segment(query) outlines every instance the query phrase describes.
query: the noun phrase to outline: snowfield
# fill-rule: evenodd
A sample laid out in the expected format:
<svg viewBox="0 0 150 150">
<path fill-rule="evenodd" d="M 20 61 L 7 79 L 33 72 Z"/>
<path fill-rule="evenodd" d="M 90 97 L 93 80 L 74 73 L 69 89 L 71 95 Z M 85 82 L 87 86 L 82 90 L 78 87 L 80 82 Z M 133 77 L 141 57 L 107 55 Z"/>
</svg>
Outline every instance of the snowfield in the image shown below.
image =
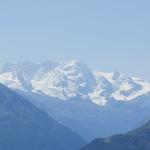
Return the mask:
<svg viewBox="0 0 150 150">
<path fill-rule="evenodd" d="M 144 122 L 149 121 L 150 111 L 150 82 L 144 80 L 136 77 L 129 77 L 120 73 L 116 71 L 111 73 L 105 73 L 89 69 L 85 64 L 79 61 L 73 60 L 74 61 L 58 62 L 54 62 L 50 61 L 39 64 L 34 63 L 29 61 L 20 63 L 12 64 L 8 64 L 4 65 L 3 69 L 0 74 L 0 82 L 5 85 L 29 99 L 34 104 L 41 109 L 47 112 L 51 116 L 59 122 L 70 128 L 78 133 L 85 139 L 90 141 L 95 138 L 109 136 L 113 134 L 125 132 L 129 130 L 133 129 L 139 126 Z"/>
</svg>

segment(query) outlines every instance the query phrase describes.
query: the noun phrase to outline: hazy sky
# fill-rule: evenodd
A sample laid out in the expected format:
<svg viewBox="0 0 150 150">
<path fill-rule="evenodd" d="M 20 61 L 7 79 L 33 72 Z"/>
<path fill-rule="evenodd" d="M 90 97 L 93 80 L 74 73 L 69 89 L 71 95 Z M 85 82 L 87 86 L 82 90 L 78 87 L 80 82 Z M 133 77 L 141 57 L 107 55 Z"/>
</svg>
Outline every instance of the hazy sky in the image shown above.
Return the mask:
<svg viewBox="0 0 150 150">
<path fill-rule="evenodd" d="M 40 62 L 46 60 L 66 60 L 75 59 L 80 60 L 88 64 L 90 68 L 97 69 L 108 72 L 117 70 L 128 75 L 138 76 L 150 80 L 150 4 L 150 0 L 74 0 L 19 0 L 0 0 L 0 63 L 21 61 L 28 60 L 32 60 L 36 62 Z"/>
</svg>

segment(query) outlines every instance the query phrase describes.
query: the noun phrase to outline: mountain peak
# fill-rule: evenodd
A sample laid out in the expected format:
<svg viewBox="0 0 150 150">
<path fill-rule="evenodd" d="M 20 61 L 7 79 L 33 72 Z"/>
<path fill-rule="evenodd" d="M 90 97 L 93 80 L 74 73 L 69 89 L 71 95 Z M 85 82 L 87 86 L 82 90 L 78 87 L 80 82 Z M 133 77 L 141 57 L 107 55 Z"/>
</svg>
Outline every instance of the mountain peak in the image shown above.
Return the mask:
<svg viewBox="0 0 150 150">
<path fill-rule="evenodd" d="M 115 70 L 112 77 L 113 80 L 117 80 L 120 76 L 120 73 L 116 70 Z"/>
<path fill-rule="evenodd" d="M 12 63 L 8 63 L 4 64 L 2 71 L 2 72 L 6 73 L 4 72 L 12 72 L 16 71 L 16 69 L 24 67 L 22 68 L 25 68 L 30 66 L 34 66 L 36 64 L 30 61 L 26 61 L 24 62 Z"/>
<path fill-rule="evenodd" d="M 66 69 L 64 68 L 68 69 L 72 69 L 70 68 L 75 69 L 77 69 L 75 70 L 83 72 L 86 68 L 86 70 L 90 70 L 87 65 L 80 61 L 76 60 L 70 60 L 72 61 L 67 61 L 62 63 L 63 68 Z"/>
<path fill-rule="evenodd" d="M 76 60 L 69 61 L 61 62 L 49 61 L 37 64 L 29 61 L 22 62 L 4 65 L 3 71 L 0 75 L 0 82 L 14 89 L 27 91 L 46 94 L 46 95 L 63 99 L 68 99 L 77 96 L 85 97 L 91 99 L 95 103 L 100 105 L 102 100 L 106 102 L 113 97 L 116 100 L 132 100 L 150 91 L 150 83 L 141 80 L 141 81 L 134 78 L 124 76 L 117 71 L 113 73 L 109 73 L 95 72 L 91 70 L 88 66 L 80 61 Z"/>
</svg>

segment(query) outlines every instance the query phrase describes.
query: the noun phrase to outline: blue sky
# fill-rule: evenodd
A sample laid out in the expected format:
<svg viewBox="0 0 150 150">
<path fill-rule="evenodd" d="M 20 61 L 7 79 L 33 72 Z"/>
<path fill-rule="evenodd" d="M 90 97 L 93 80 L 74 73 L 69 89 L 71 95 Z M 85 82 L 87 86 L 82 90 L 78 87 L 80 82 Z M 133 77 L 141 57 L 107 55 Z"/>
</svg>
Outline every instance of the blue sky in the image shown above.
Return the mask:
<svg viewBox="0 0 150 150">
<path fill-rule="evenodd" d="M 28 60 L 32 60 L 36 62 L 39 62 L 47 60 L 66 60 L 75 59 L 80 60 L 88 64 L 90 68 L 97 69 L 108 72 L 117 70 L 128 75 L 138 76 L 150 80 L 150 19 L 150 1 L 146 0 L 104 0 L 106 1 L 98 0 L 78 0 L 74 1 L 68 0 L 28 0 L 24 1 L 18 0 L 0 0 L 0 63 L 2 64 L 6 62 L 14 62 Z"/>
</svg>

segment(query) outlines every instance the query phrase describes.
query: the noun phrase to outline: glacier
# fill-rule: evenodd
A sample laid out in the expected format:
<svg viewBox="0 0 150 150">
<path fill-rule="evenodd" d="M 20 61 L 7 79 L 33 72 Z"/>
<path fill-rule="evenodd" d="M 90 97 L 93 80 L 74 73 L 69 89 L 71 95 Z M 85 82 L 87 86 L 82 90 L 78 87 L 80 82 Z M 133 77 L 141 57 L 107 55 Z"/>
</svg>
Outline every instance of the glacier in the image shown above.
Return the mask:
<svg viewBox="0 0 150 150">
<path fill-rule="evenodd" d="M 88 98 L 94 103 L 100 105 L 104 105 L 109 102 L 106 100 L 109 98 L 113 98 L 116 100 L 128 101 L 133 100 L 138 97 L 150 92 L 150 82 L 142 80 L 143 79 L 133 77 L 129 77 L 119 73 L 116 71 L 113 73 L 105 73 L 98 71 L 93 71 L 88 68 L 85 64 L 79 61 L 73 60 L 74 61 L 62 62 L 54 62 L 50 61 L 39 64 L 34 63 L 29 61 L 21 63 L 13 64 L 5 64 L 3 69 L 0 74 L 0 82 L 6 85 L 11 88 L 26 91 L 30 91 L 36 93 L 44 94 L 52 97 L 56 97 L 62 100 L 66 100 L 80 95 L 83 99 Z"/>
<path fill-rule="evenodd" d="M 41 109 L 47 112 L 51 116 L 58 121 L 81 135 L 85 139 L 90 141 L 95 138 L 109 136 L 118 133 L 122 133 L 137 127 L 148 120 L 149 120 L 150 110 L 150 82 L 140 78 L 136 77 L 130 77 L 120 73 L 116 71 L 110 73 L 106 73 L 99 71 L 95 70 L 91 70 L 87 65 L 79 61 L 75 60 L 69 61 L 62 61 L 58 62 L 53 61 L 49 61 L 37 64 L 29 61 L 16 63 L 11 63 L 5 64 L 3 68 L 0 73 L 0 82 L 15 91 L 27 98 L 34 104 Z"/>
</svg>

